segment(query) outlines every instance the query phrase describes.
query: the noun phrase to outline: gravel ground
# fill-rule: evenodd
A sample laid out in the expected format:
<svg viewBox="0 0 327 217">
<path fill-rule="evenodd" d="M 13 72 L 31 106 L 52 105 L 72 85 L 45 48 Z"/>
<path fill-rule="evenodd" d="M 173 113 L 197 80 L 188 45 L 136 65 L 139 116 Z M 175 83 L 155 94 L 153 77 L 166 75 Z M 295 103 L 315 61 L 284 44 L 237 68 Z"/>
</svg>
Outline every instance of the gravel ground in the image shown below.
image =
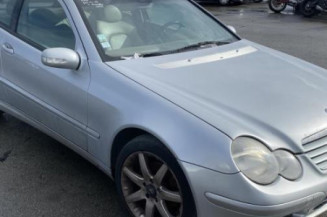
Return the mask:
<svg viewBox="0 0 327 217">
<path fill-rule="evenodd" d="M 6 115 L 0 120 L 0 217 L 70 217 L 74 216 L 85 217 L 126 217 L 119 205 L 113 182 L 101 172 L 92 165 L 62 145 L 35 129 L 21 122 L 10 116 Z M 293 14 L 290 7 L 284 14 L 274 14 L 269 12 L 265 3 L 252 4 L 230 7 L 216 7 L 212 5 L 205 6 L 222 21 L 229 25 L 233 25 L 241 36 L 248 39 L 285 52 L 327 68 L 327 19 L 323 16 L 319 16 L 313 19 L 305 19 Z"/>
</svg>

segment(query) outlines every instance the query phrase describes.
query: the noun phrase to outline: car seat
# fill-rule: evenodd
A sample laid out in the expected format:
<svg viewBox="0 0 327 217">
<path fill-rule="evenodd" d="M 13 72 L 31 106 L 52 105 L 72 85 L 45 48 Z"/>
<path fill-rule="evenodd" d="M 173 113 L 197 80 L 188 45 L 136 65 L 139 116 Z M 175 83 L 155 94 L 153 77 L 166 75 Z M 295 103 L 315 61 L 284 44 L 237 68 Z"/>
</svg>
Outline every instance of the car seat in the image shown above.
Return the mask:
<svg viewBox="0 0 327 217">
<path fill-rule="evenodd" d="M 108 5 L 103 8 L 95 9 L 90 16 L 89 20 L 92 27 L 95 32 L 96 32 L 97 36 L 102 35 L 100 36 L 105 36 L 110 45 L 113 50 L 122 48 L 128 41 L 131 34 L 135 29 L 135 27 L 127 23 L 122 20 L 122 12 L 116 6 Z"/>
</svg>

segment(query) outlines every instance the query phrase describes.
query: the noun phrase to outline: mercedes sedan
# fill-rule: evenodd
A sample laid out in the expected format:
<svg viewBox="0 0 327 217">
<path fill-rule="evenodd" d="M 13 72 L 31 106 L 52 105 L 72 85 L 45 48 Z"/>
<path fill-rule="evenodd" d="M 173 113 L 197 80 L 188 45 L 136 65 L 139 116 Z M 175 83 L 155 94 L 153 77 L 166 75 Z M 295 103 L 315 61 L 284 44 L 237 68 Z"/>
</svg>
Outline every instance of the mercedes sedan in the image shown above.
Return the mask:
<svg viewBox="0 0 327 217">
<path fill-rule="evenodd" d="M 192 0 L 0 0 L 0 110 L 19 118 L 65 144 L 101 169 L 115 181 L 122 205 L 130 217 L 251 217 L 255 216 L 278 217 L 289 216 L 314 217 L 326 211 L 327 173 L 327 70 L 282 53 L 240 38 L 232 27 L 227 27 Z"/>
</svg>

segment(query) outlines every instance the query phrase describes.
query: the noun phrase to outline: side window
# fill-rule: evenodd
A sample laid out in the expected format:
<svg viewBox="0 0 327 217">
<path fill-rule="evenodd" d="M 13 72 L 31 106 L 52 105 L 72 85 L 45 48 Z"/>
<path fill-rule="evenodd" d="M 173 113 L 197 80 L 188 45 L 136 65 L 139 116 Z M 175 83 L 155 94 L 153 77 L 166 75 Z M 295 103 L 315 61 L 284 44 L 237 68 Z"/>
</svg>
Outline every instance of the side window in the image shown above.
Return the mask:
<svg viewBox="0 0 327 217">
<path fill-rule="evenodd" d="M 15 6 L 18 1 L 19 0 L 0 0 L 0 22 L 4 25 L 8 27 L 9 27 L 11 23 L 11 19 L 12 19 Z"/>
<path fill-rule="evenodd" d="M 63 8 L 61 6 L 57 0 L 25 0 L 22 9 L 19 20 L 18 19 L 17 33 L 39 45 L 44 48 L 48 48 L 61 47 L 75 49 L 75 37 Z"/>
</svg>

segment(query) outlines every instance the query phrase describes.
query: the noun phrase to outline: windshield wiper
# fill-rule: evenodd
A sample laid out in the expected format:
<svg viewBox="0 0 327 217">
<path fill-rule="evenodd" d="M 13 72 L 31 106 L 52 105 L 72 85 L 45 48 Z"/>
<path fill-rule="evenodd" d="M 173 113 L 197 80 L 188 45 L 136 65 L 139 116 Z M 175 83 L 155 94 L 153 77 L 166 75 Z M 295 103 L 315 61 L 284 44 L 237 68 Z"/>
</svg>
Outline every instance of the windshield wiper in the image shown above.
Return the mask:
<svg viewBox="0 0 327 217">
<path fill-rule="evenodd" d="M 142 56 L 142 55 L 138 53 L 134 53 L 134 55 L 130 56 L 121 56 L 121 59 L 125 60 L 138 59 L 144 56 Z"/>
<path fill-rule="evenodd" d="M 150 57 L 163 55 L 176 53 L 183 52 L 189 50 L 201 48 L 206 48 L 214 46 L 218 46 L 228 44 L 231 42 L 221 41 L 203 41 L 205 42 L 201 42 L 194 44 L 193 44 L 180 48 L 173 50 L 161 52 L 157 52 L 145 54 L 142 55 L 142 57 Z"/>
<path fill-rule="evenodd" d="M 176 52 L 180 52 L 192 49 L 201 48 L 205 48 L 214 46 L 218 46 L 226 44 L 229 44 L 230 42 L 213 41 L 212 41 L 203 41 L 205 42 L 201 42 L 194 44 L 190 45 L 174 50 Z"/>
</svg>

